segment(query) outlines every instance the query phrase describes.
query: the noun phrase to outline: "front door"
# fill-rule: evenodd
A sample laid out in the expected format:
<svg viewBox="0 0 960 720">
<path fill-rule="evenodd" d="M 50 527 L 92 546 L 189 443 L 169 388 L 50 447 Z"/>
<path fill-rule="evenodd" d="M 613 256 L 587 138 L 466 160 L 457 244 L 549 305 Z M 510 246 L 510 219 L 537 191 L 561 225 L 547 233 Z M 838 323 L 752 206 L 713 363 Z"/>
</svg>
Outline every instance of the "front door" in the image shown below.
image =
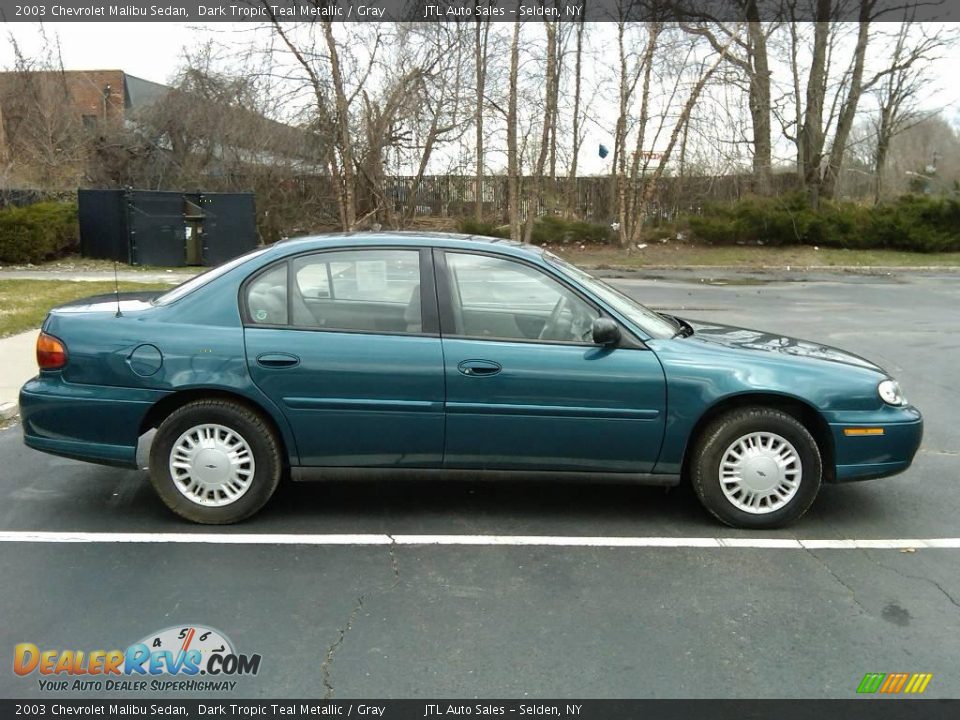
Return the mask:
<svg viewBox="0 0 960 720">
<path fill-rule="evenodd" d="M 655 466 L 663 437 L 666 406 L 665 377 L 655 353 L 640 347 L 601 348 L 590 341 L 591 324 L 601 311 L 568 286 L 534 266 L 512 258 L 479 253 L 446 251 L 438 257 L 438 289 L 440 294 L 446 395 L 446 437 L 444 463 L 446 467 L 473 468 L 649 472 Z"/>
<path fill-rule="evenodd" d="M 255 383 L 282 409 L 292 425 L 302 466 L 368 466 L 425 467 L 442 464 L 444 380 L 441 343 L 438 332 L 430 253 L 416 249 L 373 248 L 315 253 L 286 260 L 263 271 L 246 285 L 244 309 L 247 364 Z"/>
</svg>

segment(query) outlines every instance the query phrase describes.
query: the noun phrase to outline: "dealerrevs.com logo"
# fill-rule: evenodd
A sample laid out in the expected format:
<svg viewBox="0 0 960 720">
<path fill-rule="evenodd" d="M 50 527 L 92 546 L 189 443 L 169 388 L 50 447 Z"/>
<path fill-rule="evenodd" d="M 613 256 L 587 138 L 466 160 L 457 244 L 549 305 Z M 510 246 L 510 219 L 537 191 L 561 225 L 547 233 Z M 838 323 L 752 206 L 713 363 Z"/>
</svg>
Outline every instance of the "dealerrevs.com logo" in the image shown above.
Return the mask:
<svg viewBox="0 0 960 720">
<path fill-rule="evenodd" d="M 220 631 L 200 625 L 170 627 L 149 635 L 123 649 L 104 650 L 42 649 L 34 643 L 26 642 L 17 644 L 14 649 L 13 671 L 20 677 L 36 676 L 41 691 L 233 691 L 237 684 L 235 677 L 256 675 L 260 670 L 261 654 L 239 654 L 229 639 Z"/>
</svg>

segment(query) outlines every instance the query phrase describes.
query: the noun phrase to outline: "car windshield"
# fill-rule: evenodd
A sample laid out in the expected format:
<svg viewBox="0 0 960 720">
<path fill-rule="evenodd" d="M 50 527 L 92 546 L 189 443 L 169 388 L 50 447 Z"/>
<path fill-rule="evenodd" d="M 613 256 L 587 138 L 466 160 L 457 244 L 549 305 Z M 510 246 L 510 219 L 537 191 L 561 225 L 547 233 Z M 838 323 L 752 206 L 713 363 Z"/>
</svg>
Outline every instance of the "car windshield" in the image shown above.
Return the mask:
<svg viewBox="0 0 960 720">
<path fill-rule="evenodd" d="M 547 261 L 572 277 L 606 303 L 655 338 L 672 338 L 682 326 L 637 302 L 625 294 L 579 268 L 548 251 L 544 251 L 544 256 Z"/>
<path fill-rule="evenodd" d="M 154 299 L 152 304 L 159 305 L 167 305 L 214 280 L 238 266 L 265 252 L 268 248 L 259 248 L 204 272 L 188 280 Z"/>
</svg>

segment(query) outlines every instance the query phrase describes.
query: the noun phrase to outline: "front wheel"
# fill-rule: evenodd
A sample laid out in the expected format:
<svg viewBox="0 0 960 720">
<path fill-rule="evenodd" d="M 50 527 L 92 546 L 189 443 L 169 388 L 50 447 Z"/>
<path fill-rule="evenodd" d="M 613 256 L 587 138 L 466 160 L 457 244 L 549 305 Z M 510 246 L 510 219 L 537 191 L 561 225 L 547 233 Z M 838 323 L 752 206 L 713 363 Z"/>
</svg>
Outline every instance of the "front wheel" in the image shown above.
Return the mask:
<svg viewBox="0 0 960 720">
<path fill-rule="evenodd" d="M 764 407 L 750 407 L 725 413 L 710 423 L 695 443 L 690 463 L 692 484 L 699 499 L 706 509 L 721 521 L 733 527 L 759 529 L 780 527 L 799 519 L 810 507 L 819 491 L 822 475 L 822 460 L 816 441 L 800 422 L 782 411 Z"/>
<path fill-rule="evenodd" d="M 254 514 L 268 501 L 278 485 L 282 470 L 280 445 L 273 430 L 258 414 L 241 404 L 227 400 L 201 400 L 186 404 L 169 415 L 159 427 L 150 451 L 150 475 L 153 486 L 166 505 L 177 514 L 191 521 L 204 524 L 227 524 L 240 521 Z"/>
</svg>

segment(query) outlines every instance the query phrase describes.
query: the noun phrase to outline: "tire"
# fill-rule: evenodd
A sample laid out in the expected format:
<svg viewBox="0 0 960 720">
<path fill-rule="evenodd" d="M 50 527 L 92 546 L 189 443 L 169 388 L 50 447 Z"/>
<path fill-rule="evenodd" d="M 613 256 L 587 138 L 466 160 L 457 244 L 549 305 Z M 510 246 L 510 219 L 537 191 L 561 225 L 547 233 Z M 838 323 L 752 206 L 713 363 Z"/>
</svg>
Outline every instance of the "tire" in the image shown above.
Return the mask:
<svg viewBox="0 0 960 720">
<path fill-rule="evenodd" d="M 283 467 L 279 440 L 273 430 L 259 414 L 236 401 L 210 399 L 191 402 L 171 413 L 159 427 L 150 451 L 150 479 L 158 495 L 171 510 L 185 519 L 202 524 L 230 524 L 246 519 L 262 508 L 277 488 Z"/>
<path fill-rule="evenodd" d="M 766 407 L 748 407 L 725 413 L 709 423 L 694 443 L 690 460 L 691 484 L 702 505 L 720 521 L 733 527 L 751 529 L 767 529 L 781 527 L 797 520 L 809 509 L 818 494 L 822 479 L 822 459 L 817 443 L 806 428 L 793 417 L 781 411 Z"/>
</svg>

